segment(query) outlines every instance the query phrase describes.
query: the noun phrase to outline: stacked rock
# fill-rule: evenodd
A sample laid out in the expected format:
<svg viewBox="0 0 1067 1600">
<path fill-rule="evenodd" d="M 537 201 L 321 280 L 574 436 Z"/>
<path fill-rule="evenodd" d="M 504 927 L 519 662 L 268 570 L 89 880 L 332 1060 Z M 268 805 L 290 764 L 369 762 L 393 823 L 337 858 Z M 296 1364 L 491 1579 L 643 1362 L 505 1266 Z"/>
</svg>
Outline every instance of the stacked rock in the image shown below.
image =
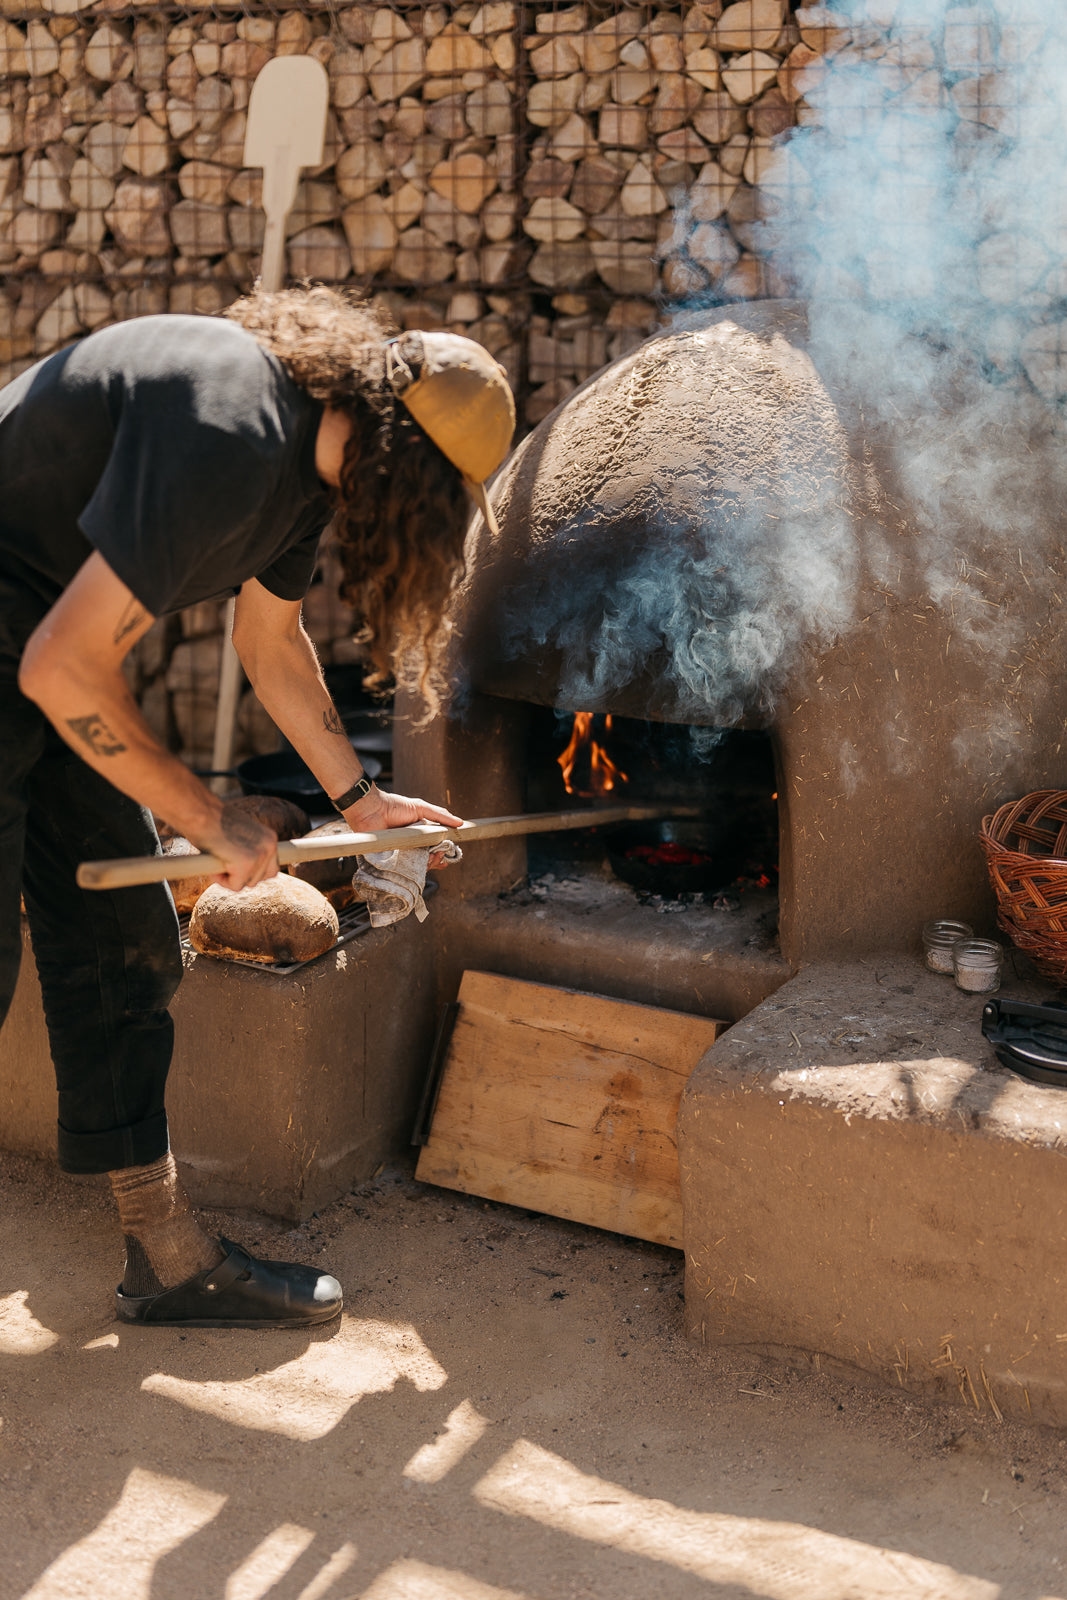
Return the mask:
<svg viewBox="0 0 1067 1600">
<path fill-rule="evenodd" d="M 454 327 L 482 341 L 532 394 L 526 411 L 532 422 L 587 374 L 655 327 L 658 306 L 709 288 L 726 298 L 764 293 L 768 282 L 749 236 L 770 141 L 802 114 L 805 71 L 849 36 L 841 20 L 810 6 L 790 17 L 786 0 L 648 0 L 640 6 L 486 3 L 385 5 L 362 3 L 258 15 L 218 7 L 175 14 L 71 0 L 3 0 L 0 23 L 0 381 L 67 341 L 111 320 L 162 310 L 215 312 L 251 283 L 258 268 L 263 228 L 260 173 L 242 166 L 247 104 L 253 79 L 272 56 L 309 53 L 323 62 L 331 80 L 331 108 L 322 167 L 305 175 L 289 224 L 288 273 L 378 289 L 401 324 Z"/>
<path fill-rule="evenodd" d="M 614 359 L 655 328 L 659 308 L 698 297 L 747 300 L 778 289 L 756 251 L 752 227 L 762 215 L 760 185 L 775 142 L 804 112 L 805 67 L 849 40 L 847 23 L 820 7 L 789 13 L 786 0 L 705 0 L 698 4 L 614 9 L 607 17 L 585 3 L 537 11 L 533 33 L 522 40 L 532 81 L 523 110 L 536 130 L 522 181 L 522 229 L 536 247 L 526 271 L 533 284 L 551 292 L 554 318 L 534 318 L 529 331 L 527 420 L 536 422 L 606 360 Z"/>
</svg>

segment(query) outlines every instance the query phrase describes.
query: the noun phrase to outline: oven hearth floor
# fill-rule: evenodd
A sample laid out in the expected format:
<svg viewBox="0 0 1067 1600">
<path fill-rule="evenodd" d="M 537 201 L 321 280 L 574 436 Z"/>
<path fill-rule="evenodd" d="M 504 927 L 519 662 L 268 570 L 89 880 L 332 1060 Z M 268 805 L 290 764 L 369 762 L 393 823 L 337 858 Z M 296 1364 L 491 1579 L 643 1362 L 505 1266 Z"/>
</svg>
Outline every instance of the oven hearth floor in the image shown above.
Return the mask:
<svg viewBox="0 0 1067 1600">
<path fill-rule="evenodd" d="M 660 901 L 640 894 L 602 869 L 567 863 L 508 893 L 460 899 L 441 894 L 435 907 L 442 997 L 453 998 L 463 969 L 474 968 L 735 1021 L 780 987 L 792 975 L 776 941 L 777 895 L 773 890 L 751 890 L 739 895 L 730 910 L 697 901 Z"/>
</svg>

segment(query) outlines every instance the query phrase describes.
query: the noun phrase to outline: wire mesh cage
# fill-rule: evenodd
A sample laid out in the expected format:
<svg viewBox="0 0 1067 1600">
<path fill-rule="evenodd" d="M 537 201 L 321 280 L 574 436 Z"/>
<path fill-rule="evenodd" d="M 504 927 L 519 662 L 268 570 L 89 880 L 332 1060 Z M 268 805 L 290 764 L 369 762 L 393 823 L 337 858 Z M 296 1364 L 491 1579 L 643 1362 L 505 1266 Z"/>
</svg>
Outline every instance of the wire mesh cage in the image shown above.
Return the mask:
<svg viewBox="0 0 1067 1600">
<path fill-rule="evenodd" d="M 762 293 L 767 287 L 758 258 L 718 223 L 755 175 L 756 149 L 794 123 L 798 98 L 784 67 L 800 36 L 783 0 L 730 6 L 676 4 L 411 4 L 266 7 L 90 6 L 61 16 L 31 6 L 5 17 L 0 47 L 0 268 L 4 275 L 2 375 L 110 320 L 162 310 L 216 312 L 254 281 L 263 237 L 260 173 L 241 166 L 250 85 L 272 54 L 310 53 L 325 64 L 332 103 L 322 167 L 304 176 L 287 228 L 289 275 L 371 289 L 402 326 L 456 326 L 484 343 L 510 370 L 532 423 L 573 386 L 655 327 L 663 304 L 713 286 L 726 298 Z"/>
<path fill-rule="evenodd" d="M 778 0 L 577 0 L 468 0 L 464 3 L 143 4 L 6 1 L 0 21 L 0 382 L 62 345 L 112 321 L 162 311 L 217 313 L 255 281 L 262 247 L 261 172 L 242 166 L 247 109 L 253 80 L 273 55 L 312 54 L 327 68 L 331 102 L 322 165 L 304 174 L 287 227 L 287 273 L 372 293 L 400 328 L 448 328 L 481 341 L 509 370 L 523 427 L 535 425 L 596 371 L 684 312 L 795 291 L 842 331 L 857 307 L 891 333 L 847 339 L 848 359 L 927 380 L 930 342 L 957 346 L 995 382 L 1016 383 L 1058 406 L 1067 393 L 1064 180 L 1057 162 L 1067 64 L 1067 18 L 1038 0 L 840 0 L 833 8 Z M 199 761 L 211 743 L 203 717 L 219 625 L 203 615 L 160 623 L 131 667 L 158 730 Z M 324 651 L 342 656 L 348 616 L 314 589 L 308 603 Z M 247 741 L 253 749 L 272 736 L 249 707 Z"/>
<path fill-rule="evenodd" d="M 1067 26 L 1034 0 L 958 5 L 897 0 L 841 0 L 840 10 L 776 0 L 523 3 L 173 6 L 110 3 L 46 8 L 8 2 L 0 31 L 0 377 L 105 322 L 154 310 L 216 312 L 255 279 L 262 242 L 261 173 L 241 165 L 250 85 L 272 55 L 310 53 L 326 65 L 332 99 L 322 166 L 305 174 L 288 225 L 288 274 L 374 291 L 401 325 L 461 327 L 505 360 L 530 421 L 681 304 L 753 298 L 828 276 L 847 294 L 851 274 L 873 300 L 923 293 L 972 245 L 976 297 L 1010 313 L 1061 298 L 1062 186 L 1051 163 L 1062 94 L 1045 92 L 1064 58 Z M 954 228 L 930 224 L 949 205 Z M 1039 340 L 1058 360 L 1059 338 Z M 1011 337 L 996 329 L 1000 360 Z"/>
</svg>

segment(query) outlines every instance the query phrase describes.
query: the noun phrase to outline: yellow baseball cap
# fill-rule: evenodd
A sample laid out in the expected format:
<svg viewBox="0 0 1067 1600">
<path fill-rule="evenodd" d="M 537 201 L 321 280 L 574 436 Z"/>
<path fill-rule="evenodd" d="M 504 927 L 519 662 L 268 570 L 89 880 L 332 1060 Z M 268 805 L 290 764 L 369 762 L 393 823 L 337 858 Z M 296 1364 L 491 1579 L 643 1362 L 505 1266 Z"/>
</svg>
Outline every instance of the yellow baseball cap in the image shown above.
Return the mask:
<svg viewBox="0 0 1067 1600">
<path fill-rule="evenodd" d="M 446 332 L 408 332 L 386 345 L 386 372 L 391 388 L 423 430 L 459 471 L 494 536 L 499 531 L 483 484 L 497 470 L 509 451 L 516 423 L 514 400 L 505 372 L 484 347 L 467 337 Z"/>
</svg>

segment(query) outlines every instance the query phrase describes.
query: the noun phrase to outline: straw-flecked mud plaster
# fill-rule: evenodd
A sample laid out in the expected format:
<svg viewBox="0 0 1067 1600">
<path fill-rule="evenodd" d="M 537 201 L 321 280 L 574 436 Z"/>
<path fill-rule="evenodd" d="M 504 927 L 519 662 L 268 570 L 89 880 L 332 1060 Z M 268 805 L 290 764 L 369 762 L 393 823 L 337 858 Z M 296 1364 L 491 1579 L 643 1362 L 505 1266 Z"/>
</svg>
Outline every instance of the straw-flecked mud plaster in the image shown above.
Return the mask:
<svg viewBox="0 0 1067 1600">
<path fill-rule="evenodd" d="M 843 372 L 825 383 L 804 354 L 805 322 L 795 305 L 769 304 L 718 311 L 699 324 L 714 344 L 685 331 L 653 340 L 579 391 L 526 440 L 492 491 L 503 531 L 497 548 L 481 536 L 455 614 L 455 657 L 478 697 L 492 696 L 502 755 L 508 749 L 506 700 L 569 704 L 559 640 L 538 647 L 523 619 L 557 593 L 570 609 L 571 630 L 597 640 L 616 571 L 641 543 L 676 567 L 693 530 L 680 519 L 668 526 L 664 507 L 707 503 L 711 516 L 728 518 L 739 496 L 766 518 L 769 541 L 788 497 L 821 520 L 846 506 L 853 589 L 836 597 L 829 621 L 817 605 L 741 710 L 745 720 L 769 727 L 777 751 L 782 832 L 781 929 L 783 953 L 791 963 L 867 949 L 914 949 L 923 921 L 950 914 L 989 928 L 994 910 L 976 837 L 981 817 L 1009 797 L 1064 782 L 1064 709 L 1057 665 L 1064 657 L 1064 557 L 1059 515 L 1064 456 L 1057 419 L 1036 401 L 1019 401 L 1011 430 L 976 427 L 984 450 L 999 450 L 1012 485 L 1012 531 L 969 484 L 966 462 L 947 458 L 940 515 L 911 501 L 905 479 L 930 430 L 917 422 L 869 427 Z M 602 689 L 599 708 L 681 722 L 721 721 L 721 704 L 702 718 L 671 668 L 680 641 L 668 638 L 664 649 L 647 653 L 641 670 Z M 423 734 L 418 769 L 462 787 L 463 710 Z M 952 382 L 930 404 L 952 412 Z"/>
</svg>

